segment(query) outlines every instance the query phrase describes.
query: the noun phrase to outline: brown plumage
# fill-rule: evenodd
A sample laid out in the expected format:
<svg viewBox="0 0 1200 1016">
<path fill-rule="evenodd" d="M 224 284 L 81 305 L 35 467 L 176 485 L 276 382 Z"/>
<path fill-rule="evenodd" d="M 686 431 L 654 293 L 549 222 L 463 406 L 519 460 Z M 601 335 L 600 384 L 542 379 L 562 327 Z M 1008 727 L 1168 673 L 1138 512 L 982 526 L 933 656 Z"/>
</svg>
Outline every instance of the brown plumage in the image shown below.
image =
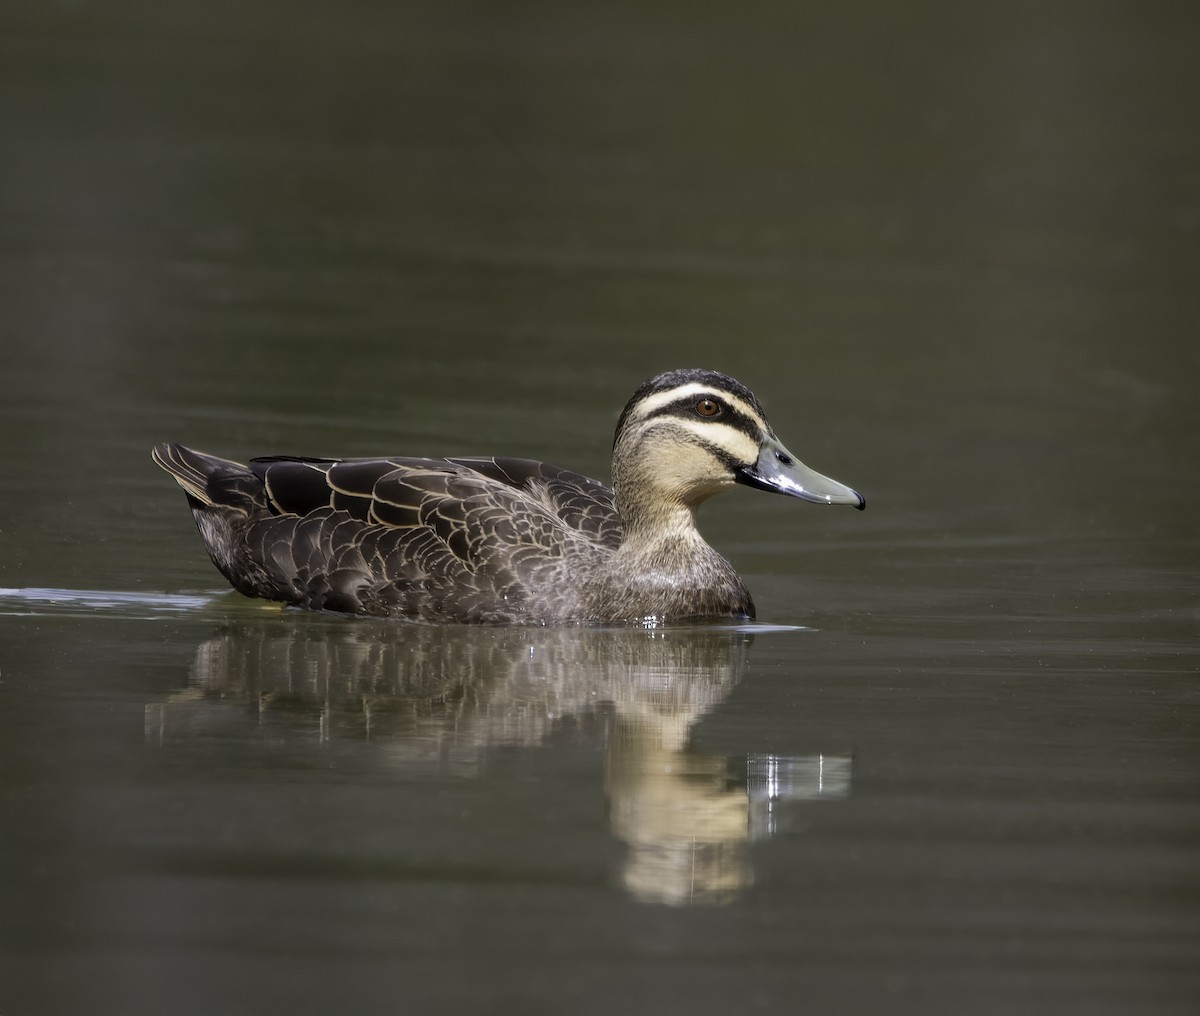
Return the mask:
<svg viewBox="0 0 1200 1016">
<path fill-rule="evenodd" d="M 659 624 L 689 619 L 754 618 L 753 600 L 731 565 L 699 537 L 692 511 L 705 498 L 737 482 L 824 503 L 862 504 L 861 495 L 800 465 L 773 436 L 758 400 L 739 382 L 711 371 L 683 370 L 653 377 L 639 388 L 621 414 L 613 446 L 613 489 L 580 474 L 540 462 L 513 458 L 385 458 L 357 459 L 257 458 L 246 466 L 170 443 L 154 448 L 153 459 L 184 488 L 205 545 L 218 568 L 241 593 L 316 609 L 434 621 L 491 623 L 630 622 Z"/>
</svg>

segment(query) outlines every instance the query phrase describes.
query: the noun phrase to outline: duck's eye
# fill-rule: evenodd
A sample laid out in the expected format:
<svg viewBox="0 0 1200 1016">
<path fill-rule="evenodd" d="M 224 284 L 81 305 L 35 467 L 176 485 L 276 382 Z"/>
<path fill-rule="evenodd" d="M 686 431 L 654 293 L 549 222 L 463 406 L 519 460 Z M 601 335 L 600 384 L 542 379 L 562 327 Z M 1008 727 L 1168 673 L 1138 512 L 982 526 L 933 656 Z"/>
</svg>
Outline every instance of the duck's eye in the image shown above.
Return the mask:
<svg viewBox="0 0 1200 1016">
<path fill-rule="evenodd" d="M 710 418 L 717 416 L 721 411 L 721 407 L 718 402 L 712 399 L 705 398 L 697 402 L 694 408 L 698 415 L 703 417 Z"/>
</svg>

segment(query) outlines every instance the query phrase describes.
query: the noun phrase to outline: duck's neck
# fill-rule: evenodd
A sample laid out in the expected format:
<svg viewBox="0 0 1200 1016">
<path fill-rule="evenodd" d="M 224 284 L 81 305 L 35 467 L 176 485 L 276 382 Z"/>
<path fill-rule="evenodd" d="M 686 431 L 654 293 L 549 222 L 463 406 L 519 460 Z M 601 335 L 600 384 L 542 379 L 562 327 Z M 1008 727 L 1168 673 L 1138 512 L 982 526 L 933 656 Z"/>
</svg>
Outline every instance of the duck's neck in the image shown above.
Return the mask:
<svg viewBox="0 0 1200 1016">
<path fill-rule="evenodd" d="M 598 620 L 636 620 L 654 617 L 661 623 L 688 618 L 726 616 L 753 616 L 753 606 L 746 588 L 730 564 L 705 541 L 696 527 L 692 508 L 680 503 L 618 504 L 623 524 L 622 544 L 609 559 L 598 582 L 588 597 Z"/>
<path fill-rule="evenodd" d="M 681 541 L 705 546 L 695 525 L 694 511 L 702 501 L 716 492 L 671 475 L 670 471 L 660 466 L 653 468 L 628 451 L 619 449 L 614 452 L 613 467 L 614 506 L 622 521 L 625 545 L 633 549 L 647 548 L 657 543 Z"/>
<path fill-rule="evenodd" d="M 708 575 L 715 569 L 733 570 L 724 559 L 704 540 L 696 526 L 694 511 L 705 497 L 696 492 L 655 484 L 658 479 L 644 476 L 620 477 L 634 482 L 615 484 L 614 505 L 622 521 L 622 543 L 616 555 L 619 565 L 631 574 L 675 576 L 677 582 L 685 582 L 692 572 Z"/>
<path fill-rule="evenodd" d="M 621 552 L 641 556 L 655 556 L 660 553 L 673 552 L 686 555 L 709 548 L 696 527 L 693 508 L 681 503 L 660 503 L 652 506 L 636 503 L 622 503 L 618 499 L 617 508 L 622 520 L 623 534 Z"/>
</svg>

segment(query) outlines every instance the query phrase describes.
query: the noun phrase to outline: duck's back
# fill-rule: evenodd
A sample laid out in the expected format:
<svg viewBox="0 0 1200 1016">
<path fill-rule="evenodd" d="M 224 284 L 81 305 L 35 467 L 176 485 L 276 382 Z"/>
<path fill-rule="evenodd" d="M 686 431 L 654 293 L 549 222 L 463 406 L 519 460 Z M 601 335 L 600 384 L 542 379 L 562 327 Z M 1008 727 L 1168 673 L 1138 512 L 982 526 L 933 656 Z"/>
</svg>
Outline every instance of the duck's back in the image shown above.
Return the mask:
<svg viewBox="0 0 1200 1016">
<path fill-rule="evenodd" d="M 186 490 L 198 527 L 215 564 L 240 592 L 313 608 L 418 619 L 481 622 L 537 622 L 567 619 L 574 613 L 578 574 L 596 567 L 620 544 L 621 526 L 609 488 L 580 474 L 531 460 L 508 458 L 309 459 L 278 457 L 255 459 L 245 466 L 176 445 L 160 445 L 153 456 Z"/>
</svg>

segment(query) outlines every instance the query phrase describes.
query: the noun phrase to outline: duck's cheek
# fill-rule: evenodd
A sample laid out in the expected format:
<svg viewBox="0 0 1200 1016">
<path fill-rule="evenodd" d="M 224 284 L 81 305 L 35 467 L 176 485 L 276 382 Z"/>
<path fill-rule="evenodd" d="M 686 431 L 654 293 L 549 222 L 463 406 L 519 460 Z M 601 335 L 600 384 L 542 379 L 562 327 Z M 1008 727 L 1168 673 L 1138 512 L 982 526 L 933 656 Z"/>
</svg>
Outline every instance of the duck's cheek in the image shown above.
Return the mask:
<svg viewBox="0 0 1200 1016">
<path fill-rule="evenodd" d="M 715 449 L 688 442 L 680 442 L 660 456 L 655 464 L 650 481 L 662 499 L 690 504 L 697 503 L 731 486 L 735 481 L 734 469 Z"/>
</svg>

